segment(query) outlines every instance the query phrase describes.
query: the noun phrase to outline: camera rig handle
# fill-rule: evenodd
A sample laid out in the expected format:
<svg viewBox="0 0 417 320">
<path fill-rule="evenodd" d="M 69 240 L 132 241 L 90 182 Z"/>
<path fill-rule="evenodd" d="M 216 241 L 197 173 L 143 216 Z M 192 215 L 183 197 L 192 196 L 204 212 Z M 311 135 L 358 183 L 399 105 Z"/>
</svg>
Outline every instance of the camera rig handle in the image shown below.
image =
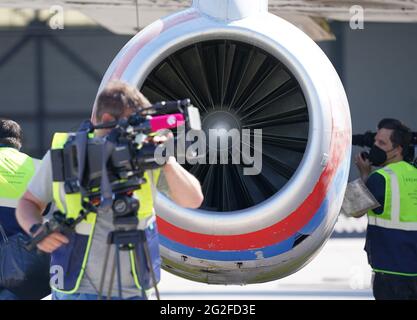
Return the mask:
<svg viewBox="0 0 417 320">
<path fill-rule="evenodd" d="M 37 235 L 27 242 L 26 242 L 24 246 L 26 250 L 30 251 L 34 249 L 38 244 L 53 233 L 57 232 L 61 233 L 74 232 L 75 228 L 90 212 L 84 209 L 80 215 L 77 219 L 66 219 L 65 215 L 61 212 L 57 211 L 53 213 L 53 218 L 48 221 L 41 226 L 40 229 L 41 230 Z"/>
</svg>

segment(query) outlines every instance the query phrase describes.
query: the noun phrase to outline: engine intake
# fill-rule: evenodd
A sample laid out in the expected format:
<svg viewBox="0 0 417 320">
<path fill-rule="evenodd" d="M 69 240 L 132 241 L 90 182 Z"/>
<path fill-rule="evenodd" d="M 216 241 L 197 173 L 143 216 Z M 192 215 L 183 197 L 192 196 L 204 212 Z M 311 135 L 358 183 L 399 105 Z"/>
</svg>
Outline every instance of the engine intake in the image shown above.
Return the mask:
<svg viewBox="0 0 417 320">
<path fill-rule="evenodd" d="M 185 209 L 176 205 L 162 194 L 158 195 L 156 209 L 160 234 L 161 251 L 165 269 L 188 279 L 209 283 L 240 284 L 270 281 L 286 276 L 298 270 L 313 258 L 331 234 L 341 207 L 349 171 L 351 144 L 351 128 L 348 101 L 339 77 L 327 57 L 311 39 L 291 24 L 267 12 L 267 1 L 240 0 L 194 0 L 192 8 L 157 21 L 138 34 L 125 46 L 112 63 L 103 80 L 102 87 L 111 79 L 120 79 L 138 86 L 151 101 L 190 98 L 203 116 L 203 129 L 234 128 L 242 132 L 246 129 L 262 129 L 262 169 L 259 175 L 243 175 L 245 165 L 229 164 L 185 165 L 201 182 L 205 197 L 203 206 L 198 210 Z M 256 141 L 254 132 L 250 141 Z"/>
</svg>

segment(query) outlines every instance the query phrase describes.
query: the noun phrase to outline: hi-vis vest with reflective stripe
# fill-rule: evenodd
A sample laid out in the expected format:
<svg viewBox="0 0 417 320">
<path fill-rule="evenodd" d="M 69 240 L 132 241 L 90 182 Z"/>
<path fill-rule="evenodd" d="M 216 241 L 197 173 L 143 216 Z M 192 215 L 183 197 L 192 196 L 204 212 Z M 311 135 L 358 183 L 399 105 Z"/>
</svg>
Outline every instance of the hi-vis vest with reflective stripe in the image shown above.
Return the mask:
<svg viewBox="0 0 417 320">
<path fill-rule="evenodd" d="M 59 261 L 66 261 L 71 260 L 71 266 L 78 265 L 75 276 L 73 270 L 64 270 L 64 288 L 58 288 L 51 284 L 56 291 L 71 294 L 78 291 L 86 267 L 95 227 L 97 216 L 95 213 L 89 213 L 84 221 L 77 225 L 75 232 L 73 236 L 77 243 L 83 243 L 82 248 L 77 248 L 71 251 L 67 250 L 63 254 L 62 250 L 58 250 L 52 254 L 52 263 L 57 263 L 59 266 Z M 138 213 L 139 223 L 138 229 L 146 229 L 154 221 L 153 200 L 153 192 L 159 177 L 159 170 L 155 170 L 151 174 L 145 173 L 147 183 L 141 186 L 141 188 L 134 193 L 140 202 L 140 209 Z M 58 210 L 65 214 L 67 218 L 77 218 L 82 210 L 81 199 L 81 194 L 65 194 L 64 187 L 62 182 L 53 182 L 53 198 Z M 63 149 L 64 145 L 68 139 L 69 133 L 56 133 L 54 136 L 51 150 Z M 141 289 L 136 271 L 137 270 L 133 256 L 131 251 L 131 263 L 132 271 L 135 283 L 139 290 Z M 87 242 L 82 239 L 88 237 Z"/>
<path fill-rule="evenodd" d="M 384 177 L 386 182 L 385 195 L 384 210 L 382 214 L 375 214 L 372 210 L 368 212 L 368 224 L 384 228 L 407 231 L 417 231 L 417 169 L 406 162 L 402 161 L 387 166 L 376 171 Z"/>
<path fill-rule="evenodd" d="M 2 234 L 7 236 L 11 236 L 23 231 L 16 220 L 15 211 L 18 201 L 26 190 L 27 185 L 31 179 L 35 171 L 37 165 L 37 161 L 13 148 L 5 147 L 0 147 L 0 228 L 2 229 L 0 235 L 0 241 L 3 240 Z"/>
<path fill-rule="evenodd" d="M 0 150 L 0 206 L 3 206 L 12 208 L 16 208 L 18 201 L 25 191 L 27 185 L 31 179 L 35 171 L 35 164 L 33 159 L 27 155 L 13 148 L 1 147 Z"/>
</svg>

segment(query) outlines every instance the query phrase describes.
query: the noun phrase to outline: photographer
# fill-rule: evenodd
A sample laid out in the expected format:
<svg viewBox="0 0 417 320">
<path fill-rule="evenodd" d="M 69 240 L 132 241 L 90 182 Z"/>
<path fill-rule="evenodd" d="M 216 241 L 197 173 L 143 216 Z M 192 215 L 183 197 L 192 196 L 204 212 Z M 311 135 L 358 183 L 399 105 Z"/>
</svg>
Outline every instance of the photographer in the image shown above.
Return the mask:
<svg viewBox="0 0 417 320">
<path fill-rule="evenodd" d="M 96 300 L 103 290 L 112 299 L 119 299 L 119 294 L 112 283 L 113 277 L 107 277 L 102 291 L 102 276 L 111 274 L 110 268 L 102 273 L 103 263 L 107 246 L 107 236 L 114 228 L 111 211 L 98 214 L 90 214 L 75 228 L 75 232 L 66 234 L 55 232 L 38 244 L 38 248 L 43 251 L 52 253 L 51 274 L 51 284 L 53 288 L 53 299 L 60 300 Z M 51 163 L 51 155 L 49 151 L 44 157 L 40 170 L 36 173 L 29 186 L 28 190 L 18 204 L 17 217 L 22 228 L 32 235 L 37 235 L 41 220 L 40 213 L 49 201 L 54 200 L 61 212 L 65 212 L 67 217 L 76 217 L 79 213 L 81 195 L 66 194 L 62 183 L 53 182 Z M 109 84 L 99 95 L 93 117 L 93 124 L 106 123 L 127 118 L 133 113 L 150 106 L 148 100 L 135 88 L 118 81 Z M 160 171 L 167 183 L 171 199 L 182 207 L 197 208 L 201 205 L 203 198 L 199 181 L 176 162 L 172 156 Z M 143 229 L 150 240 L 151 254 L 153 258 L 151 265 L 159 271 L 160 258 L 158 249 L 156 224 L 153 208 L 153 202 L 154 190 L 157 183 L 157 172 L 150 171 L 145 174 L 146 182 L 135 194 L 140 202 L 140 208 L 138 213 L 139 223 L 139 229 Z M 146 300 L 151 294 L 141 287 L 138 278 L 137 269 L 131 259 L 129 251 L 120 251 L 121 284 L 123 299 Z M 54 135 L 53 149 L 62 147 L 66 141 L 65 136 Z M 109 133 L 109 129 L 95 130 L 95 137 L 104 137 Z M 155 137 L 155 142 L 164 142 L 164 137 Z M 110 257 L 114 256 L 116 250 L 112 247 L 110 251 Z"/>
<path fill-rule="evenodd" d="M 382 206 L 368 212 L 368 224 L 365 248 L 368 255 L 368 260 L 374 272 L 373 291 L 375 299 L 417 299 L 417 169 L 404 160 L 408 155 L 411 138 L 411 130 L 396 119 L 383 119 L 378 125 L 378 130 L 369 154 L 365 153 L 358 154 L 354 160 L 367 187 Z M 381 167 L 373 173 L 371 166 Z"/>
</svg>

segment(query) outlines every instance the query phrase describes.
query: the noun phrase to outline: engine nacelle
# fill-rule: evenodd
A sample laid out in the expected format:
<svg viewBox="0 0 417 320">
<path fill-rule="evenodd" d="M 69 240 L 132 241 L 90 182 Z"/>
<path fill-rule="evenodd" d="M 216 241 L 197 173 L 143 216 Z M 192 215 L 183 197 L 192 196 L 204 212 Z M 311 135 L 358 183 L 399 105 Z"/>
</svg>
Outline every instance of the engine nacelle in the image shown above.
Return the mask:
<svg viewBox="0 0 417 320">
<path fill-rule="evenodd" d="M 160 246 L 165 270 L 191 280 L 219 284 L 242 284 L 264 282 L 281 278 L 297 271 L 312 259 L 330 236 L 341 207 L 349 172 L 351 145 L 351 126 L 348 102 L 341 82 L 331 63 L 316 43 L 294 26 L 282 19 L 267 12 L 267 0 L 200 0 L 193 2 L 193 7 L 155 22 L 136 35 L 115 58 L 104 77 L 101 88 L 112 79 L 120 79 L 136 86 L 152 101 L 190 98 L 202 115 L 203 127 L 212 128 L 221 118 L 237 129 L 262 129 L 262 170 L 259 175 L 245 176 L 240 165 L 206 165 L 186 166 L 202 183 L 205 200 L 200 210 L 183 209 L 161 194 L 158 195 L 156 210 L 160 235 Z"/>
</svg>

